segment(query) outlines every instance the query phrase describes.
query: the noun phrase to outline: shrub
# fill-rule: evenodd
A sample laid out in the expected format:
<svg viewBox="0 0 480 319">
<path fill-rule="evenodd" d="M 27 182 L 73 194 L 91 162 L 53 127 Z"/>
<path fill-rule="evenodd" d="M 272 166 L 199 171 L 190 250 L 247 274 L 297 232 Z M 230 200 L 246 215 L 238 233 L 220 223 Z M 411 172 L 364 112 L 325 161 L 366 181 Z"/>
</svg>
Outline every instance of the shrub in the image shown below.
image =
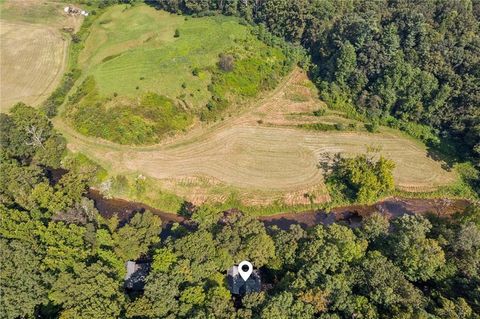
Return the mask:
<svg viewBox="0 0 480 319">
<path fill-rule="evenodd" d="M 157 142 L 161 137 L 170 132 L 183 130 L 191 124 L 191 116 L 182 109 L 176 106 L 172 99 L 152 93 L 143 94 L 140 101 L 131 100 L 131 106 L 118 103 L 108 110 L 104 105 L 104 100 L 99 96 L 93 77 L 87 77 L 72 97 L 67 109 L 66 116 L 71 119 L 76 129 L 83 134 L 99 137 L 122 144 L 149 144 Z"/>
<path fill-rule="evenodd" d="M 70 72 L 66 73 L 63 77 L 60 85 L 47 99 L 43 104 L 42 108 L 47 116 L 51 118 L 57 114 L 57 110 L 60 105 L 64 102 L 66 96 L 70 90 L 73 86 L 75 82 L 79 77 L 81 73 L 80 70 L 75 69 Z"/>
<path fill-rule="evenodd" d="M 321 116 L 325 115 L 326 111 L 325 109 L 320 109 L 313 111 L 313 115 L 318 117 Z"/>
<path fill-rule="evenodd" d="M 72 42 L 77 43 L 79 43 L 81 41 L 81 37 L 77 34 L 72 34 L 71 36 Z"/>
<path fill-rule="evenodd" d="M 394 190 L 393 170 L 395 166 L 394 162 L 381 156 L 378 161 L 364 155 L 360 155 L 353 158 L 343 158 L 337 157 L 332 166 L 331 173 L 327 178 L 327 182 L 333 188 L 342 189 L 345 196 L 350 199 L 360 203 L 373 203 L 381 196 L 389 193 Z"/>
<path fill-rule="evenodd" d="M 371 133 L 375 133 L 379 131 L 379 125 L 377 121 L 373 121 L 369 123 L 365 123 L 364 125 L 367 131 Z"/>
<path fill-rule="evenodd" d="M 234 66 L 234 57 L 231 55 L 222 53 L 220 56 L 220 59 L 218 64 L 220 68 L 221 69 L 226 72 L 229 72 L 233 70 Z"/>
<path fill-rule="evenodd" d="M 180 37 L 180 33 L 179 29 L 176 29 L 174 35 L 175 39 L 176 38 Z"/>
</svg>

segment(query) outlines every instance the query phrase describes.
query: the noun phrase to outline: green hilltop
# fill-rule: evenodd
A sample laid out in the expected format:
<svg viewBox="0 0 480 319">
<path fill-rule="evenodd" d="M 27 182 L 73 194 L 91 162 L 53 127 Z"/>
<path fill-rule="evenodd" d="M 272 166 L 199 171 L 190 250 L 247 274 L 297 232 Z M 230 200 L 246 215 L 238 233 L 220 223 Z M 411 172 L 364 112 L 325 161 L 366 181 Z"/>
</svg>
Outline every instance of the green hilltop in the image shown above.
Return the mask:
<svg viewBox="0 0 480 319">
<path fill-rule="evenodd" d="M 195 18 L 178 16 L 143 5 L 139 5 L 128 9 L 122 6 L 109 7 L 93 24 L 89 36 L 85 39 L 84 48 L 80 54 L 78 64 L 82 71 L 81 84 L 67 105 L 65 115 L 82 134 L 99 137 L 123 144 L 149 144 L 158 142 L 166 134 L 188 129 L 196 118 L 205 121 L 216 121 L 231 106 L 256 96 L 260 91 L 272 88 L 285 73 L 286 57 L 281 48 L 266 45 L 252 34 L 252 27 L 242 24 L 236 17 L 212 16 Z M 150 100 L 169 101 L 155 106 L 144 107 L 146 95 Z M 164 109 L 163 105 L 168 105 L 169 110 Z"/>
</svg>

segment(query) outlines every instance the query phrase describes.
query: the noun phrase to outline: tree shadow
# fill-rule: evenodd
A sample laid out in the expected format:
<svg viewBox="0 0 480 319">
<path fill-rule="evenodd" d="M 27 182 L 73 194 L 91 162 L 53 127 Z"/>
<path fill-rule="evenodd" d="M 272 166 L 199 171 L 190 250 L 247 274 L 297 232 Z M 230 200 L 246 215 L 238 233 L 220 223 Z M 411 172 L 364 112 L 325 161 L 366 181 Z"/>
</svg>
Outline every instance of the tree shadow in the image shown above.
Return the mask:
<svg viewBox="0 0 480 319">
<path fill-rule="evenodd" d="M 144 3 L 149 6 L 157 10 L 161 10 L 163 9 L 159 2 L 160 1 L 154 0 L 144 0 Z"/>
<path fill-rule="evenodd" d="M 427 156 L 435 161 L 440 162 L 443 169 L 450 172 L 454 168 L 455 164 L 469 162 L 475 165 L 476 160 L 473 156 L 470 149 L 458 138 L 450 136 L 445 137 L 440 137 L 440 141 L 436 143 L 431 142 L 426 144 L 427 146 Z M 476 169 L 478 173 L 463 173 L 459 171 L 461 179 L 470 186 L 473 191 L 480 195 L 480 179 L 475 175 L 480 174 L 478 167 Z"/>
<path fill-rule="evenodd" d="M 438 142 L 430 141 L 426 143 L 427 149 L 427 156 L 432 159 L 436 161 L 441 163 L 443 170 L 451 171 L 453 167 L 457 163 L 462 162 L 470 160 L 469 155 L 469 151 L 467 147 L 459 140 L 450 136 L 440 137 Z"/>
</svg>

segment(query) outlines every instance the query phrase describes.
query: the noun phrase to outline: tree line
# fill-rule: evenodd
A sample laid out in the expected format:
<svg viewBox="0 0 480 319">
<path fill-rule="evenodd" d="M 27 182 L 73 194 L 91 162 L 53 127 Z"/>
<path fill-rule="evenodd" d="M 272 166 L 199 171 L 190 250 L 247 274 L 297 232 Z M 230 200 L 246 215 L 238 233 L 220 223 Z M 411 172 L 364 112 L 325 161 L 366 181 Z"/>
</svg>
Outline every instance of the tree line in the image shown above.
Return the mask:
<svg viewBox="0 0 480 319">
<path fill-rule="evenodd" d="M 403 129 L 426 142 L 433 148 L 446 152 L 445 141 L 451 141 L 456 148 L 452 153 L 461 160 L 470 159 L 480 166 L 480 38 L 479 34 L 480 1 L 450 1 L 434 0 L 422 1 L 388 0 L 375 1 L 333 0 L 147 0 L 149 4 L 171 12 L 191 14 L 199 16 L 219 12 L 228 15 L 239 15 L 249 22 L 264 25 L 272 34 L 303 45 L 310 53 L 313 64 L 310 73 L 320 90 L 321 97 L 332 107 L 346 111 L 352 116 L 360 116 L 367 120 Z M 414 128 L 408 123 L 418 123 L 422 126 Z M 432 133 L 439 138 L 431 138 Z M 429 130 L 422 129 L 423 124 Z"/>
<path fill-rule="evenodd" d="M 13 106 L 10 115 L 0 114 L 0 213 L 0 245 L 1 251 L 0 294 L 0 318 L 266 318 L 480 318 L 480 209 L 473 206 L 452 217 L 408 215 L 392 220 L 378 213 L 364 219 L 359 227 L 353 229 L 342 224 L 320 225 L 306 229 L 295 224 L 285 231 L 273 226 L 268 227 L 253 217 L 237 212 L 222 212 L 206 207 L 196 207 L 190 210 L 190 224 L 173 224 L 170 230 L 162 229 L 162 220 L 148 211 L 134 214 L 127 220 L 102 216 L 85 196 L 87 188 L 99 175 L 98 168 L 80 156 L 66 154 L 65 141 L 53 128 L 49 120 L 39 111 L 23 104 Z M 264 287 L 261 292 L 249 294 L 240 299 L 231 295 L 225 281 L 226 270 L 246 258 L 261 270 Z M 369 190 L 363 190 L 364 181 L 373 182 L 369 177 L 372 170 L 388 171 L 389 163 L 381 159 L 375 163 L 363 157 L 354 161 L 342 161 L 340 173 L 356 185 L 357 196 L 369 196 Z M 144 291 L 136 294 L 128 294 L 124 287 L 125 261 L 147 259 L 151 264 Z M 59 168 L 66 169 L 59 177 L 52 173 Z M 361 171 L 360 180 L 351 177 Z M 387 172 L 382 184 L 389 180 Z"/>
</svg>

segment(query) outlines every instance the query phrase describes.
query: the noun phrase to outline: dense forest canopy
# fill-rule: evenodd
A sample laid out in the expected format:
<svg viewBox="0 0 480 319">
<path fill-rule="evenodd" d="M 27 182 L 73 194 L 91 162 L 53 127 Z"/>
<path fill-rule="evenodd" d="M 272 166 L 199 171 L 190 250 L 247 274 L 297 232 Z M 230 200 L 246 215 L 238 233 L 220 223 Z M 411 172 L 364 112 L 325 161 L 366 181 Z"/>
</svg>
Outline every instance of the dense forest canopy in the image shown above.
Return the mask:
<svg viewBox="0 0 480 319">
<path fill-rule="evenodd" d="M 53 128 L 48 119 L 36 109 L 18 103 L 9 115 L 1 114 L 0 199 L 0 241 L 2 270 L 0 274 L 0 318 L 286 318 L 480 318 L 480 210 L 473 206 L 450 218 L 432 216 L 408 215 L 392 220 L 377 212 L 363 220 L 360 227 L 353 229 L 341 224 L 321 225 L 305 229 L 297 224 L 283 231 L 275 226 L 267 226 L 253 217 L 238 212 L 220 212 L 207 207 L 192 208 L 190 222 L 162 229 L 162 219 L 149 212 L 137 213 L 124 220 L 102 216 L 85 196 L 87 188 L 99 173 L 95 165 L 77 155 L 65 155 L 65 141 Z M 242 298 L 232 296 L 226 284 L 225 275 L 227 269 L 245 259 L 250 260 L 261 271 L 264 287 L 261 292 L 248 294 Z M 124 288 L 125 262 L 140 259 L 151 262 L 144 291 L 130 293 Z M 342 174 L 369 177 L 372 170 L 388 170 L 389 163 L 381 159 L 376 163 L 364 158 L 357 163 L 346 161 L 341 162 Z M 52 176 L 52 169 L 60 166 L 69 170 L 59 177 Z M 364 181 L 359 181 L 358 196 L 362 196 Z"/>
<path fill-rule="evenodd" d="M 124 219 L 102 216 L 86 196 L 87 189 L 103 174 L 103 170 L 80 154 L 68 154 L 65 141 L 42 112 L 19 102 L 8 114 L 0 114 L 0 318 L 263 318 L 267 319 L 308 318 L 337 319 L 342 318 L 480 318 L 480 207 L 473 205 L 448 218 L 431 215 L 406 215 L 390 220 L 378 212 L 366 217 L 355 229 L 339 223 L 305 228 L 295 225 L 283 230 L 237 211 L 220 212 L 208 207 L 192 207 L 187 223 L 175 223 L 166 228 L 160 217 L 148 211 L 136 213 Z M 480 151 L 479 32 L 480 1 L 416 1 L 250 0 L 149 0 L 150 4 L 172 11 L 200 15 L 219 10 L 225 14 L 243 16 L 246 20 L 264 25 L 272 33 L 305 46 L 311 53 L 313 64 L 311 72 L 325 100 L 331 105 L 371 121 L 389 125 L 419 123 L 437 130 L 440 138 L 452 137 L 468 148 L 464 156 L 478 161 Z M 364 155 L 353 159 L 338 159 L 334 180 L 348 185 L 358 200 L 371 202 L 393 187 L 391 162 L 383 157 L 375 161 Z M 246 258 L 260 270 L 264 286 L 261 292 L 239 297 L 231 294 L 224 279 L 227 269 Z M 125 262 L 140 259 L 151 264 L 144 291 L 132 293 L 124 288 Z M 66 74 L 68 80 L 48 106 L 62 102 L 76 76 Z M 102 0 L 100 6 L 134 1 Z M 230 68 L 226 57 L 222 67 Z"/>
<path fill-rule="evenodd" d="M 322 98 L 333 107 L 348 111 L 353 116 L 358 116 L 404 129 L 410 121 L 429 126 L 442 138 L 455 138 L 458 153 L 474 159 L 478 166 L 480 155 L 480 1 L 445 1 L 441 0 L 419 1 L 386 0 L 372 1 L 302 0 L 150 0 L 146 2 L 169 11 L 200 15 L 216 10 L 228 15 L 240 15 L 249 21 L 264 25 L 275 35 L 283 37 L 290 41 L 303 44 L 310 52 L 314 63 L 311 73 L 320 89 Z M 445 147 L 439 141 L 428 138 L 424 132 L 414 134 L 437 147 Z"/>
</svg>

